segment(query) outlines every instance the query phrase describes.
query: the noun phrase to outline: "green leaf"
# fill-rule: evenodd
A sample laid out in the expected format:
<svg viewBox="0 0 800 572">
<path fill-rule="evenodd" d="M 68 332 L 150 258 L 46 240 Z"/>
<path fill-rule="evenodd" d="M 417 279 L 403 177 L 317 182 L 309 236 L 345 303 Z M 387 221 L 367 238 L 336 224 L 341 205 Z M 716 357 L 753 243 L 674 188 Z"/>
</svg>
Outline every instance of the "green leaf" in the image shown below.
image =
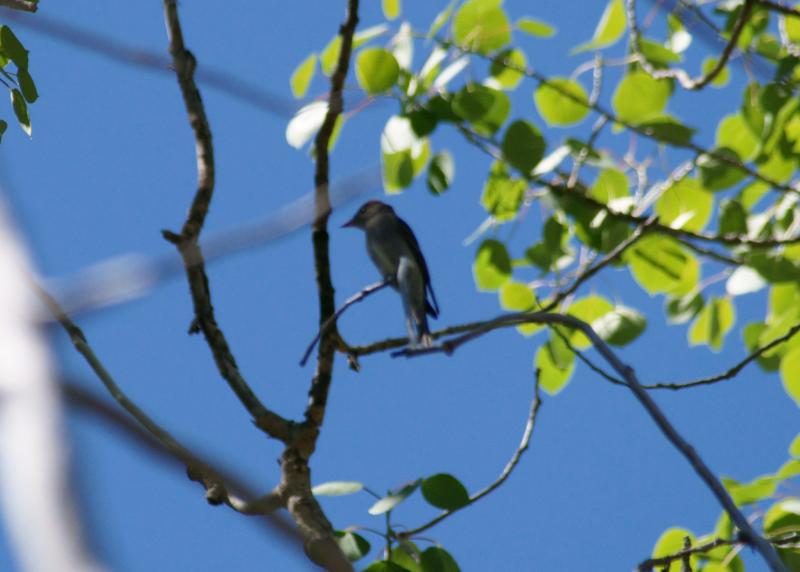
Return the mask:
<svg viewBox="0 0 800 572">
<path fill-rule="evenodd" d="M 499 0 L 467 0 L 459 9 L 454 16 L 452 29 L 455 43 L 471 51 L 476 51 L 482 54 L 487 54 L 505 47 L 511 40 L 511 29 L 510 24 Z"/>
<path fill-rule="evenodd" d="M 793 440 L 789 448 L 789 454 L 793 457 L 800 457 L 800 434 L 798 434 Z"/>
<path fill-rule="evenodd" d="M 370 543 L 362 536 L 356 533 L 348 531 L 334 531 L 336 541 L 347 559 L 351 562 L 357 561 L 367 555 L 371 549 Z"/>
<path fill-rule="evenodd" d="M 392 510 L 414 492 L 418 488 L 422 481 L 420 478 L 408 484 L 403 486 L 396 491 L 390 493 L 376 502 L 368 509 L 368 513 L 372 515 L 380 515 Z"/>
<path fill-rule="evenodd" d="M 782 358 L 780 364 L 780 374 L 784 388 L 789 396 L 800 406 L 800 347 L 795 347 Z"/>
<path fill-rule="evenodd" d="M 700 171 L 700 176 L 703 186 L 712 191 L 717 191 L 726 189 L 740 182 L 746 177 L 746 173 L 727 162 L 716 157 L 725 157 L 730 161 L 741 163 L 739 156 L 734 150 L 724 147 L 713 150 L 716 156 L 708 154 L 703 154 L 699 156 L 696 163 Z"/>
<path fill-rule="evenodd" d="M 719 226 L 719 230 L 720 234 L 726 234 L 747 235 L 747 213 L 739 201 L 732 199 L 725 199 L 720 203 Z"/>
<path fill-rule="evenodd" d="M 13 89 L 11 92 L 12 106 L 20 126 L 27 135 L 31 137 L 32 131 L 31 124 L 29 114 L 28 116 L 27 104 L 19 89 Z"/>
<path fill-rule="evenodd" d="M 0 28 L 0 50 L 13 61 L 19 70 L 27 70 L 28 66 L 28 52 L 10 28 L 3 24 Z"/>
<path fill-rule="evenodd" d="M 363 488 L 363 484 L 355 481 L 331 481 L 317 485 L 312 488 L 312 493 L 316 496 L 339 496 L 352 494 L 361 491 Z"/>
<path fill-rule="evenodd" d="M 341 48 L 341 37 L 337 34 L 327 45 L 321 53 L 319 58 L 322 70 L 325 75 L 330 76 L 334 71 L 338 62 L 338 60 Z"/>
<path fill-rule="evenodd" d="M 392 549 L 389 561 L 398 565 L 404 568 L 410 572 L 423 572 L 421 567 L 418 562 L 422 553 L 412 541 L 405 540 Z"/>
<path fill-rule="evenodd" d="M 776 491 L 779 480 L 773 475 L 767 475 L 757 478 L 749 483 L 740 483 L 733 479 L 723 477 L 722 482 L 737 506 L 741 506 L 754 503 L 759 502 L 774 495 Z"/>
<path fill-rule="evenodd" d="M 781 500 L 772 505 L 764 516 L 764 532 L 769 535 L 774 535 L 785 534 L 800 530 L 800 500 L 796 497 L 791 497 Z"/>
<path fill-rule="evenodd" d="M 529 175 L 543 157 L 545 149 L 545 142 L 543 137 L 533 125 L 523 120 L 517 120 L 507 127 L 501 146 L 503 156 L 511 166 L 519 170 L 525 175 Z"/>
<path fill-rule="evenodd" d="M 751 323 L 746 325 L 743 331 L 743 340 L 749 352 L 753 352 L 762 345 L 760 340 L 763 333 L 769 329 L 766 323 Z M 769 372 L 778 370 L 780 363 L 781 356 L 776 354 L 768 355 L 763 354 L 757 358 L 757 362 L 762 369 Z"/>
<path fill-rule="evenodd" d="M 519 18 L 515 24 L 515 28 L 525 33 L 535 37 L 551 37 L 556 33 L 556 29 L 552 26 L 544 22 L 529 17 Z"/>
<path fill-rule="evenodd" d="M 647 322 L 645 317 L 635 309 L 620 305 L 617 305 L 612 311 L 605 314 L 591 323 L 592 327 L 601 339 L 612 345 L 622 346 L 628 344 L 637 338 L 644 331 Z"/>
<path fill-rule="evenodd" d="M 401 11 L 401 0 L 382 0 L 382 8 L 384 16 L 388 20 L 394 20 L 400 15 Z"/>
<path fill-rule="evenodd" d="M 509 90 L 513 90 L 517 86 L 524 76 L 523 70 L 527 68 L 527 60 L 524 53 L 517 48 L 512 50 L 505 50 L 493 59 L 490 69 L 490 74 L 499 87 Z"/>
<path fill-rule="evenodd" d="M 531 288 L 526 285 L 509 279 L 501 288 L 499 292 L 500 305 L 503 309 L 516 312 L 531 311 L 536 308 L 537 302 L 536 298 Z M 531 323 L 518 326 L 517 329 L 522 335 L 528 336 L 540 330 L 543 326 L 540 324 Z"/>
<path fill-rule="evenodd" d="M 629 182 L 626 175 L 622 172 L 615 168 L 608 168 L 601 171 L 591 188 L 589 193 L 592 198 L 604 204 L 610 204 L 617 199 L 629 196 Z"/>
<path fill-rule="evenodd" d="M 290 85 L 292 93 L 295 98 L 300 98 L 304 97 L 307 91 L 315 72 L 318 58 L 316 54 L 312 52 L 295 70 L 290 79 Z"/>
<path fill-rule="evenodd" d="M 382 153 L 383 179 L 384 187 L 387 193 L 397 193 L 411 185 L 414 175 L 414 165 L 410 150 L 406 150 L 394 153 Z"/>
<path fill-rule="evenodd" d="M 359 84 L 368 94 L 378 94 L 389 90 L 397 81 L 400 69 L 396 59 L 390 52 L 382 48 L 369 48 L 360 52 L 356 59 L 356 77 Z"/>
<path fill-rule="evenodd" d="M 680 528 L 674 527 L 666 530 L 658 539 L 652 553 L 652 558 L 659 558 L 671 555 L 684 549 L 685 538 L 688 537 L 692 545 L 696 545 L 696 538 L 690 531 Z M 665 567 L 659 567 L 660 570 L 672 572 L 678 572 L 682 569 L 682 565 L 680 561 L 676 561 Z M 690 567 L 693 571 L 697 569 L 697 557 L 694 555 L 690 557 Z"/>
<path fill-rule="evenodd" d="M 735 314 L 733 305 L 728 298 L 711 298 L 699 314 L 690 329 L 688 335 L 689 345 L 708 344 L 712 350 L 717 351 L 721 350 L 724 337 L 733 326 L 735 321 Z"/>
<path fill-rule="evenodd" d="M 584 119 L 589 114 L 588 96 L 582 85 L 575 81 L 567 78 L 554 78 L 540 85 L 534 94 L 534 99 L 539 113 L 549 125 L 562 126 L 572 125 Z"/>
<path fill-rule="evenodd" d="M 2 120 L 0 120 L 0 140 L 2 140 L 2 137 L 6 130 L 8 125 L 6 121 Z"/>
<path fill-rule="evenodd" d="M 499 289 L 505 282 L 509 280 L 512 272 L 511 260 L 504 244 L 496 240 L 489 239 L 482 242 L 477 252 L 475 261 L 473 265 L 473 274 L 478 289 L 484 291 L 494 291 Z"/>
<path fill-rule="evenodd" d="M 674 240 L 665 236 L 647 235 L 632 247 L 623 255 L 635 280 L 650 294 L 664 293 L 674 297 L 680 297 L 684 296 L 693 290 L 697 284 L 699 277 L 699 264 L 694 256 L 688 253 L 685 248 Z"/>
<path fill-rule="evenodd" d="M 704 306 L 704 301 L 702 297 L 699 293 L 691 293 L 683 297 L 668 299 L 666 303 L 666 312 L 669 324 L 679 324 L 687 322 L 693 318 L 701 311 Z"/>
<path fill-rule="evenodd" d="M 430 192 L 435 195 L 439 195 L 445 192 L 451 184 L 454 174 L 454 162 L 450 153 L 447 150 L 436 153 L 432 158 L 428 168 L 427 185 Z"/>
<path fill-rule="evenodd" d="M 752 131 L 742 115 L 740 113 L 729 115 L 722 119 L 718 125 L 716 136 L 716 146 L 732 149 L 744 161 L 748 161 L 752 159 L 757 155 L 760 145 L 760 141 Z"/>
<path fill-rule="evenodd" d="M 689 144 L 696 130 L 682 124 L 673 117 L 667 115 L 663 115 L 655 119 L 642 122 L 637 126 L 647 135 L 661 142 L 683 146 Z"/>
<path fill-rule="evenodd" d="M 614 307 L 607 299 L 595 294 L 579 299 L 572 303 L 566 313 L 585 322 L 591 326 L 599 319 L 615 309 Z M 592 343 L 582 332 L 575 330 L 569 336 L 570 342 L 576 349 L 583 350 L 591 347 Z"/>
<path fill-rule="evenodd" d="M 533 364 L 539 371 L 539 379 L 542 389 L 551 395 L 555 395 L 565 387 L 574 370 L 574 355 L 566 346 L 561 338 L 554 335 L 548 342 L 539 347 Z"/>
<path fill-rule="evenodd" d="M 728 83 L 730 75 L 727 64 L 710 83 L 713 87 L 724 87 Z M 704 59 L 702 66 L 702 74 L 705 75 L 709 73 L 717 64 L 718 59 L 711 57 Z"/>
<path fill-rule="evenodd" d="M 422 552 L 420 560 L 423 572 L 460 572 L 460 569 L 453 557 L 447 551 L 440 547 L 430 547 Z"/>
<path fill-rule="evenodd" d="M 625 16 L 625 12 L 622 0 L 611 0 L 605 9 L 595 30 L 592 40 L 573 49 L 570 53 L 575 54 L 582 52 L 604 48 L 610 46 L 620 39 L 624 32 L 626 24 Z"/>
<path fill-rule="evenodd" d="M 660 67 L 667 67 L 672 63 L 678 63 L 682 61 L 682 57 L 671 49 L 653 41 L 641 37 L 640 42 L 641 52 L 645 59 L 655 66 Z"/>
<path fill-rule="evenodd" d="M 410 572 L 408 569 L 393 562 L 389 561 L 385 561 L 381 560 L 373 563 L 362 571 L 365 572 Z"/>
<path fill-rule="evenodd" d="M 614 93 L 612 100 L 612 106 L 618 118 L 627 123 L 636 124 L 655 119 L 663 113 L 672 91 L 671 84 L 666 80 L 657 80 L 642 71 L 635 71 L 629 73 L 622 79 Z"/>
<path fill-rule="evenodd" d="M 439 13 L 433 21 L 426 37 L 430 38 L 434 37 L 441 28 L 445 24 L 452 14 L 454 8 L 457 3 L 457 0 L 451 0 L 446 9 Z"/>
<path fill-rule="evenodd" d="M 668 225 L 672 228 L 699 231 L 705 226 L 710 219 L 713 207 L 713 195 L 705 190 L 696 179 L 686 178 L 675 183 L 665 191 L 657 201 L 654 208 L 655 212 L 658 216 L 661 223 Z"/>
<path fill-rule="evenodd" d="M 477 133 L 487 136 L 491 136 L 500 128 L 507 118 L 511 108 L 510 101 L 507 95 L 501 91 L 478 84 L 471 83 L 462 88 L 454 97 L 452 103 L 452 110 L 459 117 L 469 122 Z"/>
<path fill-rule="evenodd" d="M 510 177 L 507 172 L 502 162 L 494 162 L 484 187 L 480 202 L 487 212 L 500 222 L 511 220 L 515 217 L 522 203 L 527 185 L 524 180 Z"/>
<path fill-rule="evenodd" d="M 18 69 L 17 80 L 23 96 L 28 103 L 34 103 L 38 98 L 38 92 L 34 82 L 27 69 L 23 68 Z"/>
<path fill-rule="evenodd" d="M 389 29 L 389 26 L 385 24 L 381 24 L 372 26 L 356 32 L 353 37 L 353 49 L 357 49 L 361 46 L 366 44 L 374 39 L 379 37 L 386 33 Z"/>
<path fill-rule="evenodd" d="M 422 482 L 421 489 L 422 494 L 426 501 L 433 506 L 445 510 L 455 510 L 461 508 L 469 503 L 469 495 L 466 489 L 461 482 L 450 474 L 440 473 L 426 479 Z"/>
</svg>

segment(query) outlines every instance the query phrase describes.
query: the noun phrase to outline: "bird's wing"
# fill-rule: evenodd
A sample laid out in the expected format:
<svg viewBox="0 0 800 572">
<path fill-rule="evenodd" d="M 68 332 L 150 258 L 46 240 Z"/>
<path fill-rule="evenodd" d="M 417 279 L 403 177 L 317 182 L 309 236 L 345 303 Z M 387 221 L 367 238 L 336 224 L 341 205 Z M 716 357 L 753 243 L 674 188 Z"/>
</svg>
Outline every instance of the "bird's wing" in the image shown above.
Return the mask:
<svg viewBox="0 0 800 572">
<path fill-rule="evenodd" d="M 436 318 L 439 313 L 439 308 L 433 288 L 427 264 L 418 242 L 410 226 L 398 216 L 397 219 L 401 233 L 406 240 L 421 268 L 427 291 L 430 295 L 431 299 L 431 304 L 429 304 L 427 309 L 429 314 Z"/>
</svg>

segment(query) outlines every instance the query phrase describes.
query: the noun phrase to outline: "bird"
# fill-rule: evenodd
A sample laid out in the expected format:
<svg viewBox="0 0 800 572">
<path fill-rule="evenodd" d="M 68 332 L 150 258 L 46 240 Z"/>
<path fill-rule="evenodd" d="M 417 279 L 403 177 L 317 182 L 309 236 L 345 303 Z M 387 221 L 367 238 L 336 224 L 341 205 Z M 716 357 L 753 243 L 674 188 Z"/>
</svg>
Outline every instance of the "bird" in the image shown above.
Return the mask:
<svg viewBox="0 0 800 572">
<path fill-rule="evenodd" d="M 377 200 L 372 200 L 363 204 L 351 219 L 342 225 L 342 229 L 349 227 L 364 230 L 366 237 L 366 245 L 369 256 L 385 280 L 400 294 L 406 318 L 406 325 L 412 346 L 432 347 L 432 340 L 426 316 L 437 318 L 439 314 L 439 306 L 431 282 L 430 273 L 416 237 L 408 224 L 396 214 L 393 208 L 389 205 Z"/>
</svg>

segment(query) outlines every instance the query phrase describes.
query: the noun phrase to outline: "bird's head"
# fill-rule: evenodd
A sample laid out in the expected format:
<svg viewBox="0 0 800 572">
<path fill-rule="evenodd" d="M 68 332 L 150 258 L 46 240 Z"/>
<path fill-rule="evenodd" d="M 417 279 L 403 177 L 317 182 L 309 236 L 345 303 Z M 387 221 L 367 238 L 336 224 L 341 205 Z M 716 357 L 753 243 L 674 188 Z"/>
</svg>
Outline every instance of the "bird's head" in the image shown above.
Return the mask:
<svg viewBox="0 0 800 572">
<path fill-rule="evenodd" d="M 389 214 L 394 212 L 392 207 L 380 201 L 372 200 L 363 204 L 353 217 L 341 226 L 344 228 L 349 227 L 364 229 L 369 221 L 384 214 Z"/>
</svg>

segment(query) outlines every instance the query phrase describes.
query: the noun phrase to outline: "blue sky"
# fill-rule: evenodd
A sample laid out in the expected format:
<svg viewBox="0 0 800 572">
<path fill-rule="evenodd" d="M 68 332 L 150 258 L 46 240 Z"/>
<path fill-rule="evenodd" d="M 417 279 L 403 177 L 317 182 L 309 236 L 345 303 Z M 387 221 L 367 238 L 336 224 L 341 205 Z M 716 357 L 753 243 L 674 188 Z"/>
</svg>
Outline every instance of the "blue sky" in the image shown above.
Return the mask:
<svg viewBox="0 0 800 572">
<path fill-rule="evenodd" d="M 3 139 L 0 178 L 45 277 L 68 277 L 99 261 L 128 252 L 156 255 L 171 251 L 159 230 L 179 228 L 196 187 L 194 147 L 175 77 L 128 66 L 11 24 L 31 53 L 31 70 L 42 98 L 32 107 L 33 138 L 29 140 L 13 123 Z M 630 569 L 647 556 L 662 530 L 678 524 L 701 534 L 712 530 L 721 509 L 630 394 L 579 366 L 569 386 L 556 397 L 545 397 L 529 452 L 504 487 L 427 533 L 452 553 L 464 569 L 609 570 Z M 358 480 L 379 491 L 438 472 L 453 473 L 473 492 L 497 477 L 520 440 L 533 390 L 532 358 L 543 337 L 524 338 L 509 329 L 478 340 L 452 356 L 399 361 L 383 355 L 364 358 L 358 375 L 338 358 L 326 421 L 312 464 L 313 481 Z M 112 570 L 309 570 L 304 557 L 230 509 L 206 506 L 201 488 L 95 421 L 73 414 L 69 416 L 76 478 L 95 545 Z M 128 395 L 178 437 L 266 492 L 277 482 L 280 447 L 257 431 L 217 373 L 203 339 L 185 334 L 193 315 L 184 279 L 169 279 L 143 299 L 79 319 L 93 347 Z M 217 316 L 246 378 L 264 402 L 286 417 L 301 416 L 312 370 L 296 364 L 315 328 L 317 307 L 309 231 L 301 231 L 277 242 L 212 264 L 208 271 Z M 289 99 L 288 77 L 308 52 L 319 51 L 338 30 L 344 2 L 219 3 L 206 0 L 180 4 L 186 42 L 202 66 L 214 67 Z M 798 427 L 797 411 L 777 378 L 752 367 L 731 382 L 687 392 L 655 395 L 672 421 L 718 473 L 744 480 L 778 468 Z M 218 184 L 205 232 L 222 231 L 264 215 L 312 190 L 313 168 L 307 152 L 290 148 L 283 137 L 288 117 L 271 115 L 225 93 L 201 86 L 214 137 Z M 457 166 L 453 187 L 442 197 L 431 197 L 420 180 L 402 194 L 387 199 L 413 227 L 427 257 L 442 310 L 438 327 L 497 315 L 497 295 L 477 292 L 470 272 L 476 246 L 462 243 L 486 216 L 478 201 L 490 161 L 441 128 L 433 147 L 451 149 Z M 686 379 L 722 371 L 744 356 L 741 341 L 731 333 L 721 353 L 686 346 L 686 326 L 666 326 L 661 299 L 645 295 L 624 271 L 608 269 L 580 293 L 598 292 L 638 309 L 649 318 L 646 335 L 620 353 L 645 382 Z M 559 33 L 551 40 L 520 39 L 531 65 L 550 75 L 567 75 L 589 56 L 569 57 L 570 48 L 590 38 L 605 2 L 543 1 L 534 4 L 509 0 L 505 5 L 512 18 L 529 15 L 556 25 Z M 137 48 L 167 53 L 160 2 L 99 3 L 79 0 L 67 4 L 44 1 L 39 13 L 102 33 Z M 379 164 L 379 133 L 397 105 L 388 101 L 369 107 L 346 124 L 331 160 L 333 180 Z M 359 206 L 355 201 L 331 217 L 331 268 L 339 302 L 377 278 L 358 232 L 338 228 Z M 339 327 L 350 344 L 405 334 L 397 295 L 386 290 L 350 310 Z M 711 143 L 715 120 L 738 106 L 741 82 L 693 99 L 679 94 L 669 105 L 689 124 L 699 128 L 698 142 Z M 372 498 L 361 495 L 321 500 L 337 529 L 356 524 L 380 529 L 384 519 L 366 514 Z M 59 330 L 51 335 L 62 371 L 101 394 L 102 388 Z M 437 514 L 416 496 L 397 509 L 394 520 L 413 527 Z M 737 299 L 737 326 L 764 316 L 764 292 Z M 404 16 L 424 29 L 444 4 L 405 2 Z M 515 112 L 543 127 L 532 103 L 533 84 L 523 83 L 514 94 Z M 538 239 L 543 218 L 535 214 L 516 230 L 520 246 Z M 379 1 L 363 0 L 363 27 L 382 21 Z M 0 527 L 0 570 L 13 569 L 6 538 Z M 628 140 L 610 135 L 604 143 L 624 149 Z M 318 77 L 309 93 L 319 95 L 327 86 Z M 415 62 L 419 65 L 430 48 L 418 44 Z M 698 43 L 696 62 L 714 47 Z M 585 137 L 592 125 L 587 120 L 575 130 Z M 346 91 L 346 103 L 360 101 L 357 91 Z M 564 133 L 549 130 L 547 140 L 558 141 Z M 382 540 L 366 533 L 375 548 Z"/>
</svg>

